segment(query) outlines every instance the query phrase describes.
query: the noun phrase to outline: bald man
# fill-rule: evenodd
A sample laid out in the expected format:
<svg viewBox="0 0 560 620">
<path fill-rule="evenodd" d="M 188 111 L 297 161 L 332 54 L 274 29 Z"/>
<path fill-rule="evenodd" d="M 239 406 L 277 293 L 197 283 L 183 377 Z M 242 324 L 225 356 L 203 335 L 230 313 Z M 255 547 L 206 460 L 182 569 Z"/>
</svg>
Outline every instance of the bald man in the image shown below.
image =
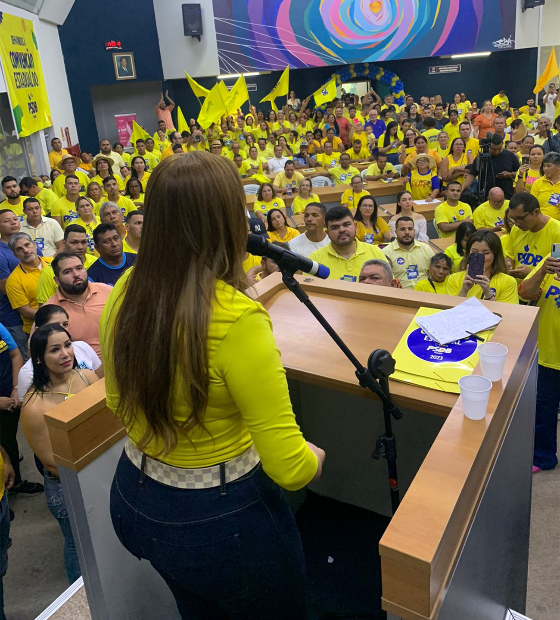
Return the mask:
<svg viewBox="0 0 560 620">
<path fill-rule="evenodd" d="M 473 213 L 473 222 L 477 229 L 486 230 L 497 232 L 503 230 L 505 216 L 505 212 L 509 205 L 509 200 L 506 200 L 503 190 L 498 187 L 494 187 L 489 192 L 488 197 L 488 201 L 478 206 Z"/>
</svg>

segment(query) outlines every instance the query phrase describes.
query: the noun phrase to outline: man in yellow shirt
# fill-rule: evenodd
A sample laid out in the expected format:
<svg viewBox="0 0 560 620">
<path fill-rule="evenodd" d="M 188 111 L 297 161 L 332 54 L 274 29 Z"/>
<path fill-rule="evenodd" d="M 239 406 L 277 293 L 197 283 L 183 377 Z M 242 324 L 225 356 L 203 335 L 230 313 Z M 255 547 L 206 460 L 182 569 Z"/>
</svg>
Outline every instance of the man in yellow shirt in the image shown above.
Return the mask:
<svg viewBox="0 0 560 620">
<path fill-rule="evenodd" d="M 358 169 L 350 165 L 350 156 L 346 153 L 342 153 L 340 156 L 340 162 L 338 166 L 333 167 L 328 170 L 328 174 L 333 178 L 335 185 L 350 185 L 352 178 L 353 177 L 360 174 Z"/>
<path fill-rule="evenodd" d="M 509 206 L 510 201 L 505 199 L 505 195 L 502 189 L 498 187 L 493 187 L 488 194 L 488 201 L 478 206 L 473 213 L 473 223 L 477 229 L 489 230 L 496 232 L 503 230 L 505 216 L 505 212 Z"/>
<path fill-rule="evenodd" d="M 540 115 L 536 112 L 536 107 L 534 104 L 529 106 L 528 113 L 521 114 L 519 118 L 522 120 L 529 133 L 533 133 L 537 130 L 538 122 Z"/>
<path fill-rule="evenodd" d="M 560 154 L 555 152 L 550 152 L 545 155 L 542 165 L 544 176 L 536 180 L 533 184 L 531 190 L 531 194 L 536 197 L 540 205 L 540 209 L 544 214 L 554 218 L 556 220 L 560 220 Z"/>
<path fill-rule="evenodd" d="M 326 132 L 326 137 L 322 139 L 321 143 L 322 147 L 328 141 L 332 143 L 334 151 L 342 152 L 344 150 L 344 146 L 341 139 L 335 136 L 334 128 L 329 128 Z"/>
<path fill-rule="evenodd" d="M 11 209 L 17 217 L 23 222 L 23 207 L 24 197 L 20 195 L 21 190 L 15 177 L 11 176 L 7 176 L 2 179 L 1 185 L 2 187 L 2 192 L 6 195 L 6 199 L 0 203 L 0 209 Z"/>
<path fill-rule="evenodd" d="M 187 149 L 183 145 L 183 139 L 180 132 L 175 131 L 170 134 L 171 145 L 163 150 L 161 158 L 162 160 L 174 154 L 172 149 L 173 145 L 178 144 L 182 145 L 183 151 L 187 153 Z"/>
<path fill-rule="evenodd" d="M 317 163 L 322 167 L 327 170 L 336 166 L 337 166 L 340 160 L 341 154 L 340 152 L 336 152 L 333 150 L 333 146 L 332 142 L 326 141 L 323 146 L 323 153 L 317 154 Z"/>
<path fill-rule="evenodd" d="M 428 148 L 433 150 L 437 149 L 438 145 L 438 138 L 440 131 L 436 126 L 436 120 L 431 116 L 425 116 L 422 123 L 424 130 L 422 134 L 426 139 L 428 144 Z"/>
<path fill-rule="evenodd" d="M 530 273 L 519 288 L 520 298 L 529 301 L 536 301 L 539 310 L 538 333 L 538 369 L 533 463 L 533 473 L 553 469 L 557 466 L 557 436 L 558 414 L 560 399 L 560 349 L 558 338 L 560 331 L 560 283 L 557 278 L 560 268 L 560 260 L 553 258 L 548 254 Z"/>
<path fill-rule="evenodd" d="M 143 158 L 146 165 L 146 171 L 151 173 L 156 166 L 159 162 L 159 158 L 157 157 L 155 153 L 148 153 L 146 146 L 146 142 L 142 139 L 138 139 L 135 144 L 136 148 L 136 152 L 132 156 L 139 156 Z"/>
<path fill-rule="evenodd" d="M 329 278 L 353 282 L 357 282 L 363 265 L 367 261 L 373 259 L 387 260 L 382 251 L 376 245 L 368 244 L 356 240 L 356 225 L 350 211 L 345 207 L 334 207 L 328 211 L 325 217 L 325 222 L 330 243 L 310 254 L 309 258 L 328 267 L 330 271 Z"/>
<path fill-rule="evenodd" d="M 54 192 L 49 189 L 39 187 L 38 183 L 31 177 L 24 177 L 19 184 L 22 194 L 32 198 L 36 198 L 39 202 L 41 206 L 43 215 L 47 215 L 51 213 L 53 205 L 57 202 L 58 198 Z"/>
<path fill-rule="evenodd" d="M 456 110 L 451 110 L 449 113 L 449 122 L 443 127 L 443 131 L 448 134 L 450 144 L 455 138 L 460 137 L 459 115 Z"/>
<path fill-rule="evenodd" d="M 529 108 L 532 106 L 536 106 L 536 111 L 539 115 L 541 111 L 540 105 L 537 105 L 534 98 L 531 98 L 527 100 L 526 105 L 520 107 L 519 110 L 520 114 L 524 114 L 529 112 Z"/>
<path fill-rule="evenodd" d="M 435 254 L 427 243 L 420 242 L 415 239 L 414 221 L 411 217 L 403 216 L 396 221 L 395 232 L 396 238 L 383 249 L 383 253 L 389 260 L 392 266 L 394 275 L 401 283 L 402 288 L 413 289 L 418 282 L 427 278 L 431 258 Z"/>
<path fill-rule="evenodd" d="M 264 138 L 259 138 L 257 142 L 258 146 L 257 145 L 258 155 L 264 161 L 274 157 L 274 146 Z"/>
<path fill-rule="evenodd" d="M 51 144 L 52 150 L 48 153 L 49 163 L 52 170 L 59 169 L 59 164 L 64 154 L 68 154 L 68 151 L 62 147 L 62 143 L 60 139 L 55 137 L 51 140 Z"/>
<path fill-rule="evenodd" d="M 76 210 L 75 203 L 80 195 L 80 181 L 78 177 L 72 174 L 65 177 L 64 193 L 51 208 L 51 217 L 57 221 L 63 229 L 70 224 L 73 220 L 77 219 L 79 216 Z"/>
<path fill-rule="evenodd" d="M 436 207 L 434 214 L 434 224 L 439 235 L 443 238 L 452 237 L 462 221 L 472 221 L 472 208 L 466 203 L 460 202 L 460 198 L 462 193 L 462 185 L 457 181 L 451 181 L 447 186 L 447 200 Z"/>
<path fill-rule="evenodd" d="M 288 160 L 285 164 L 283 172 L 278 172 L 274 178 L 273 187 L 277 194 L 285 193 L 289 190 L 296 194 L 298 190 L 301 182 L 305 177 L 299 171 L 298 173 L 295 169 L 294 161 Z"/>
<path fill-rule="evenodd" d="M 43 268 L 52 261 L 52 257 L 39 257 L 37 253 L 37 246 L 28 234 L 20 232 L 13 235 L 8 244 L 14 255 L 20 262 L 6 281 L 6 293 L 13 309 L 19 312 L 23 321 L 23 331 L 30 334 L 36 312 L 38 308 L 37 297 L 37 284 Z"/>
<path fill-rule="evenodd" d="M 107 195 L 108 201 L 117 205 L 124 215 L 128 214 L 131 211 L 136 210 L 136 206 L 133 201 L 129 198 L 121 195 L 119 192 L 118 184 L 114 176 L 108 176 L 103 181 L 103 188 Z"/>
<path fill-rule="evenodd" d="M 241 148 L 240 142 L 234 141 L 231 145 L 231 150 L 226 150 L 224 156 L 233 161 L 234 155 L 240 155 L 244 161 L 247 157 L 247 153 Z"/>
<path fill-rule="evenodd" d="M 65 195 L 65 177 L 69 175 L 74 175 L 80 180 L 80 187 L 79 191 L 80 195 L 85 195 L 89 181 L 89 177 L 83 172 L 76 170 L 80 160 L 72 155 L 64 155 L 61 160 L 59 166 L 61 166 L 63 173 L 55 179 L 52 189 L 53 191 L 59 198 Z"/>
<path fill-rule="evenodd" d="M 480 145 L 479 140 L 471 137 L 471 131 L 472 127 L 469 121 L 464 121 L 460 123 L 459 130 L 460 136 L 464 141 L 466 146 L 465 153 L 472 155 L 473 161 L 475 160 L 479 153 Z"/>
<path fill-rule="evenodd" d="M 367 147 L 364 147 L 361 140 L 358 139 L 353 141 L 353 145 L 352 148 L 346 151 L 352 161 L 356 163 L 363 163 L 371 161 L 372 157 Z"/>
<path fill-rule="evenodd" d="M 379 153 L 376 161 L 367 168 L 366 175 L 366 181 L 373 181 L 391 178 L 399 178 L 400 174 L 396 170 L 392 163 L 387 162 L 387 155 Z"/>
<path fill-rule="evenodd" d="M 143 224 L 144 213 L 140 210 L 136 210 L 128 213 L 126 220 L 125 228 L 127 233 L 125 238 L 123 240 L 123 252 L 136 254 L 138 251 L 140 243 Z"/>
<path fill-rule="evenodd" d="M 544 214 L 539 206 L 539 202 L 535 196 L 525 193 L 519 193 L 514 195 L 510 201 L 508 217 L 515 223 L 508 237 L 505 250 L 506 262 L 512 276 L 516 278 L 524 278 L 528 276 L 534 267 L 538 266 L 551 250 L 553 243 L 560 243 L 560 222 Z"/>
<path fill-rule="evenodd" d="M 498 94 L 493 97 L 491 101 L 493 106 L 496 108 L 500 108 L 505 111 L 509 109 L 509 100 L 506 94 L 506 90 L 501 89 Z"/>
<path fill-rule="evenodd" d="M 233 156 L 233 162 L 238 170 L 239 174 L 243 177 L 247 176 L 247 173 L 251 170 L 251 165 L 248 161 L 244 161 L 241 154 L 237 154 Z"/>
</svg>

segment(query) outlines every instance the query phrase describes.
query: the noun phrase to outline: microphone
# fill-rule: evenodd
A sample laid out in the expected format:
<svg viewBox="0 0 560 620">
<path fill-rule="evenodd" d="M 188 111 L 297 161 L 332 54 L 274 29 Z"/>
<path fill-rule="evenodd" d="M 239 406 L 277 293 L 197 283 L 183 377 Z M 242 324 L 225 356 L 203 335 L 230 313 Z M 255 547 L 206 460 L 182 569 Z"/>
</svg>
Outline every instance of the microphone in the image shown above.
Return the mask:
<svg viewBox="0 0 560 620">
<path fill-rule="evenodd" d="M 300 271 L 304 272 L 322 279 L 327 279 L 330 274 L 330 269 L 326 266 L 270 243 L 262 235 L 248 234 L 247 250 L 250 254 L 267 257 L 277 263 L 279 267 L 293 272 Z"/>
</svg>

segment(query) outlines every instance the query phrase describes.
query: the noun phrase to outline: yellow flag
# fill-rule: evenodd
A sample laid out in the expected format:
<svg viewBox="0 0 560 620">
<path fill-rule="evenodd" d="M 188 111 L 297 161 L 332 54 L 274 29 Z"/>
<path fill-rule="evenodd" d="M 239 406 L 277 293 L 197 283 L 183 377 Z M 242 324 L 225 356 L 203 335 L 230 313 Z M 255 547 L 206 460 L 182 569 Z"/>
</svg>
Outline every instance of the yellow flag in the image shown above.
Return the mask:
<svg viewBox="0 0 560 620">
<path fill-rule="evenodd" d="M 18 136 L 23 137 L 28 136 L 53 124 L 37 41 L 32 21 L 3 12 L 0 15 L 0 57 L 11 108 Z"/>
<path fill-rule="evenodd" d="M 147 138 L 151 138 L 150 134 L 143 129 L 135 120 L 132 123 L 133 130 L 131 135 L 129 139 L 132 146 L 135 147 L 136 145 L 136 140 L 141 139 L 146 140 Z"/>
<path fill-rule="evenodd" d="M 198 117 L 198 122 L 203 129 L 208 128 L 213 123 L 219 122 L 221 116 L 227 113 L 220 85 L 221 83 L 227 94 L 229 94 L 224 84 L 220 81 L 211 89 L 205 100 Z"/>
<path fill-rule="evenodd" d="M 188 82 L 192 89 L 195 96 L 200 97 L 206 97 L 210 91 L 199 84 L 184 71 L 185 75 Z"/>
<path fill-rule="evenodd" d="M 315 101 L 316 106 L 319 106 L 326 102 L 329 102 L 335 99 L 337 95 L 336 79 L 333 78 L 319 89 L 313 94 Z"/>
<path fill-rule="evenodd" d="M 262 99 L 261 102 L 265 102 L 268 101 L 272 102 L 273 109 L 275 108 L 274 101 L 277 97 L 284 96 L 288 95 L 289 89 L 289 66 L 287 66 L 276 85 L 269 94 Z"/>
<path fill-rule="evenodd" d="M 544 71 L 539 78 L 535 87 L 533 91 L 536 94 L 545 89 L 548 84 L 555 78 L 560 74 L 559 69 L 555 53 L 555 48 L 552 46 L 552 50 Z"/>
<path fill-rule="evenodd" d="M 180 107 L 178 105 L 177 110 L 177 130 L 181 133 L 184 131 L 190 131 L 187 123 Z"/>
<path fill-rule="evenodd" d="M 242 74 L 236 82 L 229 93 L 229 97 L 226 103 L 226 105 L 228 112 L 233 113 L 240 109 L 243 104 L 249 100 L 249 96 L 245 78 Z"/>
</svg>

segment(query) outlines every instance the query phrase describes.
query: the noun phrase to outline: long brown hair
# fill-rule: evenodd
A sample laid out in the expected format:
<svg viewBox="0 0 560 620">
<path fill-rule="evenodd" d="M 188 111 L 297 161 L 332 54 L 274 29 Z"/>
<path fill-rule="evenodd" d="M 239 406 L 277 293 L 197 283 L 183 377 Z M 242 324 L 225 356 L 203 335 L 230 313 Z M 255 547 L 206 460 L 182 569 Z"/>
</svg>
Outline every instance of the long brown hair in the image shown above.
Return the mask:
<svg viewBox="0 0 560 620">
<path fill-rule="evenodd" d="M 200 150 L 167 158 L 156 167 L 147 184 L 141 249 L 127 284 L 126 293 L 116 319 L 112 339 L 112 352 L 115 377 L 120 400 L 117 414 L 127 427 L 142 414 L 146 420 L 146 430 L 138 445 L 142 451 L 154 438 L 162 442 L 161 456 L 175 449 L 180 434 L 184 435 L 197 426 L 204 428 L 204 416 L 207 405 L 209 382 L 207 340 L 217 279 L 242 292 L 249 286 L 242 264 L 246 254 L 247 232 L 244 190 L 237 170 L 229 160 Z M 174 416 L 176 398 L 184 398 L 192 412 L 186 421 L 180 423 Z"/>
</svg>

